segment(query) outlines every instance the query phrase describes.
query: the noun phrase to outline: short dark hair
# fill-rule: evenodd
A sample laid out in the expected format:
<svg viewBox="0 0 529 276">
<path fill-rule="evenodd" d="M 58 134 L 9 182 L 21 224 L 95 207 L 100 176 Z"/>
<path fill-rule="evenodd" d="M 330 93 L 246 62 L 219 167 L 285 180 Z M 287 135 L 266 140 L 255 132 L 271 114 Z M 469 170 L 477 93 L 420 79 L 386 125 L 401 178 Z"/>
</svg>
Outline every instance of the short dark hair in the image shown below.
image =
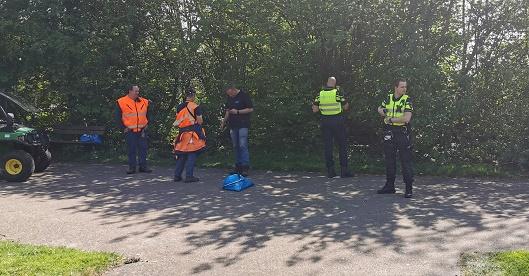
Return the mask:
<svg viewBox="0 0 529 276">
<path fill-rule="evenodd" d="M 192 87 L 188 87 L 186 90 L 185 94 L 186 98 L 192 97 L 195 96 L 196 92 L 194 88 Z"/>
<path fill-rule="evenodd" d="M 133 84 L 126 87 L 128 88 L 127 91 L 130 91 L 134 89 L 132 88 L 136 86 L 140 87 L 136 84 Z"/>
<path fill-rule="evenodd" d="M 395 79 L 394 83 L 394 87 L 398 87 L 401 82 L 406 82 L 407 84 L 407 80 L 403 78 L 399 78 Z"/>
<path fill-rule="evenodd" d="M 230 84 L 226 86 L 224 91 L 230 90 L 233 89 L 237 89 L 237 85 L 236 85 L 233 83 Z"/>
</svg>

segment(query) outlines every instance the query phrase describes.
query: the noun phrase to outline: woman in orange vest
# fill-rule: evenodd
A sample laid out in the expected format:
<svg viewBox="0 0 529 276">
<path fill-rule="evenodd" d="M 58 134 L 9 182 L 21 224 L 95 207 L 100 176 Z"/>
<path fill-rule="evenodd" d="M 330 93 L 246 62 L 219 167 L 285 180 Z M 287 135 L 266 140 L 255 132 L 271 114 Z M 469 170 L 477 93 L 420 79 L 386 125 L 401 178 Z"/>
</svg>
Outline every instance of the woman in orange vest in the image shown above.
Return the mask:
<svg viewBox="0 0 529 276">
<path fill-rule="evenodd" d="M 174 142 L 174 152 L 176 155 L 176 164 L 174 180 L 176 182 L 182 181 L 182 173 L 185 166 L 186 172 L 186 177 L 184 182 L 195 182 L 199 181 L 199 178 L 195 177 L 193 173 L 197 156 L 205 149 L 206 143 L 205 133 L 202 127 L 203 121 L 201 108 L 195 102 L 196 97 L 195 92 L 191 87 L 186 93 L 186 100 L 177 107 L 176 121 L 172 125 L 179 128 L 179 133 Z"/>
<path fill-rule="evenodd" d="M 139 172 L 149 173 L 153 171 L 147 167 L 147 137 L 146 130 L 149 123 L 151 102 L 145 98 L 139 97 L 139 86 L 133 85 L 128 88 L 128 94 L 122 97 L 117 100 L 117 106 L 115 112 L 115 118 L 119 126 L 125 135 L 128 151 L 129 169 L 126 174 L 132 174 L 136 173 L 136 165 L 139 164 Z"/>
</svg>

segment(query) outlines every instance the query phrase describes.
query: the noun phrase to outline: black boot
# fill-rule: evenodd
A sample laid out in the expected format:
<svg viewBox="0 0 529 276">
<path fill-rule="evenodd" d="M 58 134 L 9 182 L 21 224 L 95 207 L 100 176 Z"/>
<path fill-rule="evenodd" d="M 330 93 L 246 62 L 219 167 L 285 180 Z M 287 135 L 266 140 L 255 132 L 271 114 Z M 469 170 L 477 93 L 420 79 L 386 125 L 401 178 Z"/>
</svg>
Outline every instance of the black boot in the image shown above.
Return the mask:
<svg viewBox="0 0 529 276">
<path fill-rule="evenodd" d="M 327 177 L 329 178 L 333 178 L 337 175 L 336 174 L 334 167 L 328 167 L 327 170 Z"/>
<path fill-rule="evenodd" d="M 129 168 L 126 172 L 126 174 L 135 174 L 136 172 L 136 168 L 134 167 L 129 166 Z"/>
<path fill-rule="evenodd" d="M 174 182 L 178 182 L 182 181 L 182 177 L 180 176 L 175 176 L 174 178 Z"/>
<path fill-rule="evenodd" d="M 186 176 L 186 179 L 183 181 L 186 183 L 198 182 L 199 180 L 199 178 L 192 176 Z"/>
<path fill-rule="evenodd" d="M 412 198 L 412 185 L 410 184 L 411 185 L 406 184 L 406 189 L 404 197 L 407 198 Z"/>
<path fill-rule="evenodd" d="M 233 169 L 229 174 L 231 175 L 232 174 L 241 174 L 242 169 L 240 165 L 235 165 Z"/>
<path fill-rule="evenodd" d="M 139 172 L 144 173 L 151 173 L 152 171 L 153 170 L 146 167 L 140 167 L 139 170 Z"/>
<path fill-rule="evenodd" d="M 390 185 L 386 183 L 383 188 L 382 188 L 377 191 L 377 194 L 394 194 L 396 191 L 394 185 Z"/>
<path fill-rule="evenodd" d="M 341 178 L 345 178 L 354 177 L 354 174 L 347 169 L 347 167 L 341 167 Z"/>
<path fill-rule="evenodd" d="M 249 166 L 245 165 L 243 165 L 242 167 L 241 165 L 240 174 L 245 177 L 249 176 Z"/>
</svg>

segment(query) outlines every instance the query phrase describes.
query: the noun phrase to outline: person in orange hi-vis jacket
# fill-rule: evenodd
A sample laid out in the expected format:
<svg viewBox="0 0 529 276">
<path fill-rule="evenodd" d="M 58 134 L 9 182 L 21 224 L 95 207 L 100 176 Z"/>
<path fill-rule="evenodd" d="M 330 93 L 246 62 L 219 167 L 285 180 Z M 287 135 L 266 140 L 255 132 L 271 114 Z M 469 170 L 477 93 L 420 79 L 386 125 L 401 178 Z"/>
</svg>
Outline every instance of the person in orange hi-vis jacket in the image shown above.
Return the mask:
<svg viewBox="0 0 529 276">
<path fill-rule="evenodd" d="M 206 148 L 206 141 L 205 132 L 202 127 L 203 121 L 203 115 L 201 107 L 195 103 L 196 95 L 194 89 L 190 88 L 186 92 L 186 97 L 184 102 L 178 105 L 176 119 L 172 125 L 179 128 L 179 133 L 174 142 L 174 152 L 176 156 L 176 164 L 174 180 L 176 182 L 183 181 L 182 174 L 185 166 L 186 174 L 184 182 L 198 182 L 199 178 L 195 177 L 193 172 L 197 156 Z"/>
<path fill-rule="evenodd" d="M 139 86 L 135 85 L 132 85 L 128 87 L 127 95 L 124 96 L 118 99 L 115 110 L 115 119 L 118 126 L 124 134 L 127 145 L 129 169 L 126 174 L 132 174 L 136 173 L 136 166 L 139 165 L 139 172 L 148 173 L 153 171 L 147 167 L 147 153 L 148 145 L 147 128 L 150 123 L 152 104 L 149 100 L 139 96 L 140 90 Z"/>
</svg>

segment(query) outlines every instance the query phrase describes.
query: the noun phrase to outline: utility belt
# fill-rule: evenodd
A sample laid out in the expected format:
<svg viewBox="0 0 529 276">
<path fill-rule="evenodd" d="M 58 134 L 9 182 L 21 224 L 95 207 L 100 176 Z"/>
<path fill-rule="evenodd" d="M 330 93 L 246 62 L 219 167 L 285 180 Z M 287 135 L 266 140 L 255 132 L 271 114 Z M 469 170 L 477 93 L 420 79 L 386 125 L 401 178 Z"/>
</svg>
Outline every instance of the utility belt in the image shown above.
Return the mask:
<svg viewBox="0 0 529 276">
<path fill-rule="evenodd" d="M 405 136 L 407 140 L 411 143 L 411 128 L 409 125 L 399 126 L 387 125 L 387 123 L 384 127 L 384 131 L 383 133 L 384 137 L 384 141 L 388 141 L 393 139 L 396 135 L 401 135 Z"/>
<path fill-rule="evenodd" d="M 411 127 L 410 129 L 409 125 L 398 126 L 385 124 L 384 129 L 384 131 L 388 131 L 395 132 L 403 133 L 407 134 L 407 133 L 411 132 Z"/>
<path fill-rule="evenodd" d="M 191 125 L 186 127 L 180 128 L 179 127 L 179 132 L 183 132 L 194 131 L 195 129 L 194 125 Z"/>
<path fill-rule="evenodd" d="M 321 118 L 344 118 L 343 113 L 343 112 L 340 113 L 332 115 L 324 115 L 320 113 Z"/>
<path fill-rule="evenodd" d="M 177 141 L 179 141 L 180 136 L 185 132 L 195 132 L 201 140 L 206 140 L 206 137 L 202 129 L 202 126 L 199 124 L 195 124 L 193 125 L 182 128 L 179 128 L 179 133 Z"/>
<path fill-rule="evenodd" d="M 345 118 L 342 113 L 334 115 L 320 115 L 321 119 L 321 123 L 325 124 L 326 123 L 343 123 L 345 122 Z"/>
</svg>

